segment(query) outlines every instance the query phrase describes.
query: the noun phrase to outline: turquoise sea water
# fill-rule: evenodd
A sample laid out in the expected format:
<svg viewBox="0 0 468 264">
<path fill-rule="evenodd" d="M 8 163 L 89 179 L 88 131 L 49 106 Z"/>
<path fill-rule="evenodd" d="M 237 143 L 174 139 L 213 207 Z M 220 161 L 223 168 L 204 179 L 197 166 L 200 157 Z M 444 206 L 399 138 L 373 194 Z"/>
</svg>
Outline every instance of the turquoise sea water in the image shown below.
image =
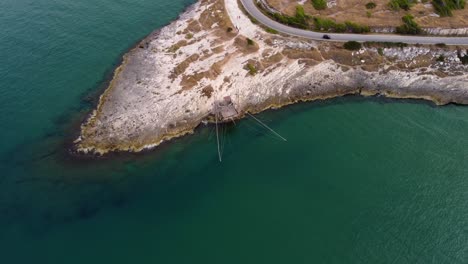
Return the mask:
<svg viewBox="0 0 468 264">
<path fill-rule="evenodd" d="M 174 141 L 148 153 L 136 155 L 121 154 L 99 160 L 77 160 L 66 154 L 66 147 L 82 118 L 91 109 L 103 83 L 126 50 L 150 32 L 174 19 L 191 1 L 129 0 L 2 0 L 0 4 L 0 110 L 0 263 L 466 263 L 468 259 L 468 143 L 468 108 L 460 106 L 437 107 L 421 102 L 349 97 L 323 102 L 301 104 L 263 113 L 257 116 L 289 140 L 285 144 L 247 119 L 228 129 L 223 164 L 217 161 L 213 127 L 202 127 L 193 135 Z"/>
</svg>

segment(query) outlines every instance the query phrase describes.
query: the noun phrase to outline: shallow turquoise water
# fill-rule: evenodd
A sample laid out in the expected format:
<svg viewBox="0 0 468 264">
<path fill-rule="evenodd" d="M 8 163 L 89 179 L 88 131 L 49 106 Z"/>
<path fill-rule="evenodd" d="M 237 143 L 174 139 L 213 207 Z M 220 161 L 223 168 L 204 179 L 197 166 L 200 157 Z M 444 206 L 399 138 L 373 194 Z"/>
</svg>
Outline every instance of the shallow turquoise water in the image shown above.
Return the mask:
<svg viewBox="0 0 468 264">
<path fill-rule="evenodd" d="M 301 104 L 257 116 L 289 139 L 284 143 L 246 119 L 228 130 L 223 164 L 217 161 L 213 127 L 202 127 L 193 135 L 166 144 L 154 151 L 139 155 L 120 155 L 94 161 L 73 159 L 66 154 L 66 145 L 77 123 L 92 106 L 92 100 L 100 90 L 100 85 L 118 62 L 121 55 L 139 39 L 175 18 L 191 1 L 140 0 L 136 1 L 82 0 L 78 1 L 4 0 L 0 3 L 0 59 L 0 122 L 2 126 L 0 133 L 0 263 L 319 263 L 465 263 L 468 258 L 468 141 L 465 134 L 468 129 L 468 108 L 459 106 L 435 107 L 427 103 L 350 97 L 324 102 Z"/>
</svg>

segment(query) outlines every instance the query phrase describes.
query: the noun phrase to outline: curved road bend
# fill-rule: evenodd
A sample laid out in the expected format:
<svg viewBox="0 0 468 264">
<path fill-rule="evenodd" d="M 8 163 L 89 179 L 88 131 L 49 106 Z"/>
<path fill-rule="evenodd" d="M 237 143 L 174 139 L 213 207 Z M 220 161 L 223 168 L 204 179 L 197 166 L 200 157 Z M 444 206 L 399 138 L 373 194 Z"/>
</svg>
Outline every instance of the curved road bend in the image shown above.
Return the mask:
<svg viewBox="0 0 468 264">
<path fill-rule="evenodd" d="M 448 37 L 426 36 L 427 37 L 419 36 L 402 35 L 386 34 L 353 34 L 345 33 L 347 34 L 335 33 L 325 33 L 331 37 L 331 41 L 357 41 L 362 42 L 366 41 L 383 42 L 401 42 L 411 44 L 433 44 L 444 43 L 448 45 L 468 45 L 468 37 Z M 240 0 L 242 4 L 249 14 L 262 24 L 273 29 L 285 34 L 316 40 L 323 40 L 323 33 L 300 29 L 287 26 L 277 22 L 262 13 L 254 3 L 255 0 Z"/>
</svg>

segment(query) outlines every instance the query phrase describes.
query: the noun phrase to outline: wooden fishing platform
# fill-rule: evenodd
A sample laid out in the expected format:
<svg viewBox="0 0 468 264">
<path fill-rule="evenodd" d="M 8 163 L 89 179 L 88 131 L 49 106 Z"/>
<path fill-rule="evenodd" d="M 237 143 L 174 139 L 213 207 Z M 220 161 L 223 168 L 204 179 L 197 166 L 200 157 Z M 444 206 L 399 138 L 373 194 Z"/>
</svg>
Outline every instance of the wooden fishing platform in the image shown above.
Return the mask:
<svg viewBox="0 0 468 264">
<path fill-rule="evenodd" d="M 234 105 L 230 96 L 226 96 L 221 100 L 215 101 L 213 109 L 213 113 L 218 122 L 226 122 L 231 121 L 236 117 L 240 114 L 239 113 Z"/>
<path fill-rule="evenodd" d="M 230 96 L 226 96 L 221 100 L 216 100 L 213 105 L 212 113 L 215 117 L 216 131 L 216 136 L 217 144 L 218 156 L 220 163 L 222 160 L 222 155 L 224 148 L 224 142 L 219 142 L 223 140 L 221 139 L 218 126 L 221 126 L 221 135 L 225 134 L 225 130 L 221 123 L 227 123 L 232 121 L 235 125 L 234 119 L 240 115 L 233 102 Z M 254 116 L 247 112 L 244 113 L 251 117 L 262 126 L 269 130 L 283 141 L 288 141 L 260 120 Z"/>
</svg>

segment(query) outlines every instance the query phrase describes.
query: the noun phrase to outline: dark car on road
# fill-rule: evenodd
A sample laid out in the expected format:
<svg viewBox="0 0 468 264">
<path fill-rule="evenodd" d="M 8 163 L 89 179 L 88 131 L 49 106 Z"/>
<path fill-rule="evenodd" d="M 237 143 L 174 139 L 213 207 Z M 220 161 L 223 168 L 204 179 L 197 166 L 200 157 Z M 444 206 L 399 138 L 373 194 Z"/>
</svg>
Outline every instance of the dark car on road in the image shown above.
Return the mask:
<svg viewBox="0 0 468 264">
<path fill-rule="evenodd" d="M 331 39 L 330 36 L 325 34 L 325 36 L 324 34 L 322 38 L 325 39 Z"/>
</svg>

